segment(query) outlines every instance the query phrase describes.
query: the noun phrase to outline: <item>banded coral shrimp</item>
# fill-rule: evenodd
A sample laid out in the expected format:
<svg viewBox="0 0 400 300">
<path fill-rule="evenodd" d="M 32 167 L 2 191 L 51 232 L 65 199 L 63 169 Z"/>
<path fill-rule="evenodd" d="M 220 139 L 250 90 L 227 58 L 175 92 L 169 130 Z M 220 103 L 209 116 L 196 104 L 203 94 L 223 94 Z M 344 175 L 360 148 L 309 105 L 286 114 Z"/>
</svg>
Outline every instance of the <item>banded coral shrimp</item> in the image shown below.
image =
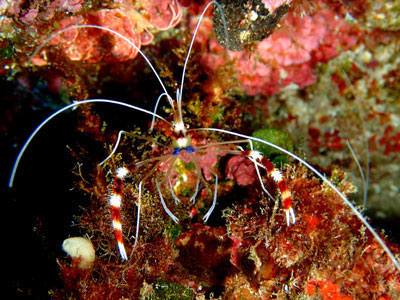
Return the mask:
<svg viewBox="0 0 400 300">
<path fill-rule="evenodd" d="M 186 66 L 188 62 L 190 51 L 193 45 L 195 35 L 200 24 L 200 21 L 196 27 L 193 38 L 190 45 L 183 69 L 182 78 L 180 87 L 176 93 L 178 99 L 174 102 L 168 93 L 162 81 L 149 60 L 134 43 L 119 33 L 111 29 L 96 25 L 76 25 L 59 31 L 47 38 L 44 44 L 59 35 L 67 31 L 85 28 L 98 29 L 110 32 L 129 43 L 134 49 L 140 53 L 155 74 L 163 89 L 164 93 L 160 95 L 156 103 L 153 113 L 144 109 L 134 106 L 111 100 L 99 99 L 93 99 L 76 102 L 57 111 L 40 124 L 30 136 L 17 157 L 9 182 L 9 186 L 12 187 L 15 175 L 21 158 L 31 141 L 41 129 L 46 124 L 59 114 L 69 109 L 85 103 L 106 103 L 115 104 L 128 107 L 141 112 L 149 114 L 153 116 L 152 124 L 150 130 L 153 130 L 155 118 L 160 119 L 170 125 L 174 136 L 173 148 L 169 148 L 172 152 L 164 157 L 147 160 L 150 162 L 159 160 L 159 163 L 151 169 L 150 173 L 145 176 L 147 178 L 160 168 L 161 164 L 169 163 L 167 175 L 171 193 L 176 203 L 180 202 L 172 188 L 172 181 L 170 177 L 171 169 L 175 161 L 174 156 L 178 157 L 183 151 L 188 154 L 195 165 L 197 174 L 196 186 L 193 194 L 190 198 L 190 202 L 194 202 L 200 188 L 200 180 L 202 184 L 208 184 L 201 172 L 201 168 L 195 157 L 190 154 L 199 151 L 201 152 L 213 146 L 226 145 L 238 143 L 242 143 L 243 141 L 234 141 L 230 142 L 214 143 L 210 146 L 193 147 L 190 136 L 187 133 L 186 125 L 183 121 L 182 110 L 182 96 Z M 294 212 L 291 206 L 291 197 L 286 185 L 285 181 L 280 173 L 266 158 L 262 157 L 260 152 L 229 149 L 229 152 L 249 157 L 254 163 L 262 186 L 264 191 L 269 194 L 263 184 L 258 168 L 261 167 L 268 170 L 268 171 L 277 183 L 282 195 L 286 214 L 287 224 L 295 223 L 295 217 Z M 118 169 L 110 201 L 112 209 L 112 213 L 118 215 L 114 221 L 114 225 L 122 259 L 127 259 L 127 257 L 121 240 L 122 232 L 117 232 L 121 226 L 120 222 L 119 209 L 122 194 L 122 179 L 126 176 L 129 171 L 126 167 Z M 155 113 L 157 109 L 159 101 L 163 96 L 167 97 L 169 103 L 173 112 L 173 122 L 169 122 L 165 119 Z M 205 222 L 209 218 L 216 204 L 218 181 L 218 177 L 211 169 L 207 170 L 215 176 L 215 188 L 212 205 L 204 217 Z M 165 203 L 159 187 L 159 180 L 156 179 L 157 189 L 163 206 L 168 215 L 178 224 L 178 220 L 167 207 Z M 120 131 L 117 140 L 116 144 L 110 155 L 99 165 L 101 165 L 114 155 L 122 135 L 129 135 L 129 133 L 124 131 Z M 205 8 L 200 20 L 211 4 L 216 3 L 210 2 Z M 33 53 L 32 57 L 35 57 L 42 47 L 40 47 Z M 139 224 L 140 208 L 140 204 L 138 206 L 138 219 L 137 224 Z M 137 166 L 147 163 L 147 161 L 136 163 Z M 139 191 L 142 189 L 143 180 L 139 184 Z M 244 140 L 250 144 L 253 149 L 251 140 Z M 139 202 L 140 203 L 141 191 L 139 192 Z M 138 225 L 136 231 L 138 233 L 139 227 Z"/>
<path fill-rule="evenodd" d="M 231 247 L 230 246 L 231 255 L 232 253 L 231 259 L 232 263 L 237 265 L 240 269 L 241 258 L 240 257 L 241 254 L 243 257 L 243 253 L 240 253 L 240 244 L 243 243 L 244 239 L 242 237 L 242 242 L 239 235 L 240 232 L 234 231 L 239 229 L 237 229 L 232 228 L 235 226 L 230 226 L 232 227 L 230 233 L 231 233 L 236 244 Z M 247 136 L 222 129 L 204 128 L 202 129 L 198 129 L 195 131 L 203 131 L 208 132 L 213 131 L 226 134 L 235 136 L 241 139 L 255 141 L 270 145 L 270 146 L 275 147 L 276 147 L 265 141 Z M 255 247 L 254 246 L 253 251 L 257 252 L 252 256 L 248 256 L 255 260 L 257 260 L 257 259 L 265 264 L 266 260 L 265 261 L 265 257 L 262 256 L 264 250 L 260 250 L 259 248 Z M 283 265 L 288 267 L 289 269 L 291 265 L 290 261 L 285 261 L 283 257 L 280 257 L 281 261 L 283 261 Z M 329 185 L 329 184 L 327 180 L 324 176 L 319 173 L 316 173 L 327 184 Z M 229 146 L 229 149 L 223 151 L 232 151 L 235 156 L 237 153 L 238 155 L 238 152 L 233 152 L 233 151 L 239 151 L 235 149 L 237 148 L 230 148 Z M 182 237 L 178 240 L 182 247 L 185 247 L 184 239 Z M 342 200 L 346 200 L 347 198 L 336 189 L 335 188 L 335 192 L 342 196 Z M 254 272 L 259 273 L 260 273 L 259 269 L 257 269 L 262 267 L 257 264 L 255 268 L 254 267 Z M 190 234 L 186 236 L 190 239 L 196 236 L 196 233 L 192 233 L 192 237 Z M 203 232 L 206 230 L 205 227 L 200 227 L 199 232 Z M 300 159 L 299 158 L 290 154 L 287 152 L 285 152 L 286 154 L 291 155 L 296 159 Z M 167 187 L 166 190 L 171 192 L 171 188 L 169 188 L 167 183 Z M 284 231 L 282 224 L 279 227 L 279 229 Z M 220 146 L 225 144 L 219 144 L 216 141 L 216 146 Z M 248 213 L 251 214 L 251 209 L 247 209 Z M 139 247 L 138 251 L 142 250 L 144 249 L 140 249 L 140 242 L 138 246 Z M 233 219 L 233 215 L 233 214 L 228 218 Z M 316 171 L 315 169 L 311 168 L 312 172 Z M 114 189 L 114 192 L 118 190 L 118 187 Z M 290 231 L 295 226 L 291 226 Z M 310 167 L 312 167 L 307 164 L 305 164 L 306 166 Z M 331 183 L 330 185 L 332 188 L 334 187 Z M 79 104 L 75 104 L 72 106 L 77 105 L 81 105 Z M 282 151 L 284 150 L 279 148 L 277 148 Z M 306 163 L 302 160 L 301 161 L 302 163 Z M 158 191 L 159 190 L 161 189 L 157 187 Z M 179 90 L 182 92 L 183 90 L 184 89 Z M 217 185 L 218 184 L 213 185 L 216 187 Z M 247 210 L 243 210 L 244 213 Z M 239 255 L 235 255 L 238 253 L 239 251 Z M 288 256 L 290 256 L 289 253 L 288 251 Z M 168 97 L 167 97 L 169 99 L 173 99 Z M 290 211 L 289 213 L 289 218 L 290 216 Z M 222 143 L 226 143 L 224 142 L 219 142 Z M 188 148 L 189 152 L 191 151 Z M 290 234 L 288 233 L 286 232 L 286 234 Z M 300 221 L 296 222 L 299 223 Z M 135 110 L 137 110 L 136 107 Z M 146 112 L 149 113 L 149 111 Z M 172 215 L 171 218 L 173 218 Z M 285 224 L 285 222 L 282 223 Z M 100 102 L 102 101 L 97 101 Z M 132 263 L 134 262 L 129 262 Z"/>
</svg>

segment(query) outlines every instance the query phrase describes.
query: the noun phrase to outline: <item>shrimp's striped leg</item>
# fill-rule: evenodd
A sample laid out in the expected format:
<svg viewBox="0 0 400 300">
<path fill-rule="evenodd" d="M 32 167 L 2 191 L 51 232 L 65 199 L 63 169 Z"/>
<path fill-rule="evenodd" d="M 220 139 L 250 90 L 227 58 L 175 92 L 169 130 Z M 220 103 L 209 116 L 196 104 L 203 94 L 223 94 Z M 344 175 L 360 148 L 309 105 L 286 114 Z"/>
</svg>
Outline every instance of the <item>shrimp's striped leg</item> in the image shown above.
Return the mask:
<svg viewBox="0 0 400 300">
<path fill-rule="evenodd" d="M 251 150 L 253 151 L 244 151 L 243 154 L 247 156 L 256 163 L 266 169 L 268 173 L 273 179 L 276 182 L 281 194 L 281 198 L 286 215 L 287 225 L 294 224 L 296 220 L 294 211 L 292 207 L 291 193 L 288 187 L 285 179 L 281 173 L 268 159 L 261 155 L 260 151 Z"/>
<path fill-rule="evenodd" d="M 116 174 L 112 188 L 112 192 L 109 200 L 111 216 L 112 220 L 112 225 L 114 230 L 114 234 L 116 238 L 118 245 L 119 251 L 122 259 L 127 260 L 127 257 L 124 245 L 121 218 L 120 210 L 121 202 L 123 194 L 123 179 L 129 174 L 129 170 L 125 167 L 122 167 L 117 170 Z"/>
</svg>

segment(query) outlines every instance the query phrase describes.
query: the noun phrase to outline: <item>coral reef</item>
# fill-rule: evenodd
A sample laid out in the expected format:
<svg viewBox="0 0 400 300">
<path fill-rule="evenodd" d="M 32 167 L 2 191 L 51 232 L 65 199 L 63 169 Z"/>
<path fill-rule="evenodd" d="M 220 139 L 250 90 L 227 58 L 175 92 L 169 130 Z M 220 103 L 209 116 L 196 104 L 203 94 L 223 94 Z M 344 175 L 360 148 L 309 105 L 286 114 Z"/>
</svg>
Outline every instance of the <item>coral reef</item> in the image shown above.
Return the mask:
<svg viewBox="0 0 400 300">
<path fill-rule="evenodd" d="M 350 1 L 348 7 L 339 1 L 317 1 L 307 4 L 300 1 L 294 1 L 292 8 L 280 24 L 281 28 L 255 46 L 253 51 L 230 52 L 222 49 L 210 32 L 211 22 L 205 21 L 199 39 L 203 65 L 222 76 L 229 70 L 236 80 L 228 88 L 235 89 L 241 98 L 245 90 L 246 96 L 255 94 L 256 106 L 253 112 L 261 112 L 254 122 L 254 127 L 279 128 L 284 127 L 297 144 L 303 144 L 303 148 L 313 162 L 327 166 L 336 163 L 349 170 L 358 170 L 354 160 L 346 145 L 348 139 L 366 170 L 369 165 L 370 184 L 368 205 L 369 213 L 380 218 L 397 218 L 400 214 L 397 194 L 399 182 L 393 179 L 399 177 L 398 116 L 399 112 L 398 91 L 398 80 L 399 58 L 396 19 L 392 17 L 398 13 L 398 0 L 372 5 L 372 1 Z M 361 203 L 362 194 L 358 193 L 357 197 Z M 359 187 L 364 184 L 355 178 Z"/>
<path fill-rule="evenodd" d="M 92 239 L 94 244 L 101 246 L 101 252 L 113 254 L 111 260 L 108 255 L 97 259 L 91 271 L 91 277 L 86 271 L 78 276 L 74 266 L 65 262 L 62 266 L 62 274 L 66 285 L 64 290 L 54 291 L 54 299 L 62 299 L 66 292 L 79 299 L 163 299 L 159 292 L 160 284 L 164 286 L 164 293 L 170 293 L 178 299 L 201 299 L 205 296 L 211 299 L 268 299 L 272 297 L 282 297 L 310 299 L 330 299 L 334 296 L 344 299 L 397 299 L 400 294 L 400 275 L 384 252 L 340 198 L 328 187 L 324 185 L 302 166 L 293 165 L 285 169 L 285 174 L 289 179 L 289 187 L 293 194 L 297 219 L 295 226 L 287 227 L 285 217 L 277 210 L 278 204 L 263 196 L 257 184 L 249 184 L 239 193 L 234 191 L 239 188 L 222 190 L 221 201 L 226 207 L 223 211 L 224 225 L 196 223 L 196 218 L 177 227 L 159 206 L 157 197 L 149 194 L 144 201 L 142 216 L 143 222 L 139 245 L 132 251 L 133 243 L 128 245 L 129 261 L 125 263 L 119 261 L 107 214 L 107 205 L 103 193 L 107 188 L 103 171 L 98 169 L 95 187 L 89 182 L 85 184 L 85 190 L 92 195 L 93 210 L 85 212 L 78 222 L 84 230 L 96 234 Z M 356 189 L 346 178 L 346 174 L 335 168 L 325 169 L 325 174 L 348 196 Z M 125 197 L 124 219 L 129 231 L 133 231 L 135 222 L 135 193 L 126 192 Z M 391 248 L 394 253 L 400 254 L 400 247 L 392 243 Z M 268 178 L 267 184 L 273 192 L 273 182 Z"/>
<path fill-rule="evenodd" d="M 314 66 L 319 63 L 323 63 L 338 55 L 342 51 L 346 50 L 356 45 L 361 36 L 361 30 L 356 26 L 348 25 L 344 17 L 326 7 L 325 3 L 317 1 L 313 13 L 302 16 L 292 11 L 282 20 L 280 30 L 276 31 L 268 38 L 263 40 L 257 45 L 253 55 L 249 56 L 247 52 L 229 53 L 228 59 L 232 61 L 235 66 L 236 78 L 240 83 L 241 88 L 249 95 L 266 94 L 274 94 L 290 84 L 295 84 L 300 88 L 311 85 L 315 82 L 317 75 L 314 70 Z M 212 63 L 216 60 L 207 58 L 208 55 L 215 56 L 219 52 L 214 50 L 210 53 L 206 51 L 202 52 L 204 62 L 212 62 L 205 65 L 214 71 L 221 65 Z"/>
<path fill-rule="evenodd" d="M 201 221 L 211 204 L 212 183 L 206 192 L 200 192 L 194 205 L 188 201 L 175 205 L 173 198 L 164 199 L 181 221 L 176 225 L 162 208 L 155 183 L 147 179 L 142 196 L 139 240 L 134 248 L 137 216 L 138 185 L 149 170 L 142 167 L 124 183 L 122 218 L 128 261 L 121 261 L 113 234 L 107 197 L 113 181 L 113 172 L 122 165 L 163 155 L 161 144 L 170 144 L 173 135 L 166 123 L 156 122 L 154 132 L 148 133 L 150 117 L 134 111 L 97 104 L 81 107 L 55 120 L 26 154 L 16 180 L 15 194 L 10 195 L 10 225 L 18 218 L 24 231 L 8 233 L 15 248 L 15 264 L 8 279 L 14 294 L 42 299 L 49 295 L 54 299 L 400 299 L 400 274 L 382 248 L 335 192 L 299 163 L 268 148 L 254 146 L 282 170 L 292 194 L 296 223 L 288 227 L 274 180 L 262 173 L 265 186 L 275 201 L 263 193 L 253 164 L 245 157 L 207 153 L 198 159 L 206 181 L 214 180 L 209 168 L 219 175 L 217 207 L 206 225 Z M 235 52 L 222 47 L 212 29 L 218 25 L 223 38 L 223 25 L 213 23 L 212 9 L 206 13 L 194 43 L 194 52 L 187 67 L 183 95 L 184 120 L 191 128 L 216 127 L 271 140 L 311 162 L 347 196 L 360 203 L 362 186 L 354 159 L 346 144 L 349 140 L 365 171 L 369 167 L 368 213 L 373 216 L 390 217 L 397 223 L 400 215 L 398 194 L 400 173 L 399 90 L 399 1 L 341 1 L 257 1 L 274 13 L 283 2 L 291 7 L 275 19 L 266 37 L 243 41 Z M 143 51 L 159 73 L 168 90 L 177 90 L 192 32 L 207 1 L 144 0 L 132 1 L 52 1 L 21 1 L 0 1 L 0 47 L 2 99 L 0 120 L 1 136 L 8 148 L 8 167 L 29 132 L 50 113 L 76 99 L 113 98 L 152 110 L 157 97 L 164 92 L 137 50 Z M 67 257 L 61 250 L 62 241 L 69 236 L 89 236 L 97 257 L 82 269 L 82 257 Z M 174 165 L 172 184 L 177 195 L 186 196 L 193 192 L 193 163 L 181 160 Z M 119 32 L 134 42 L 138 49 L 134 49 L 119 37 L 97 29 L 79 28 L 52 35 L 55 31 L 74 25 L 100 25 Z M 195 145 L 232 141 L 232 137 L 223 134 L 192 132 Z M 97 165 L 109 154 L 121 128 L 135 134 L 122 140 L 118 152 L 102 168 Z M 398 259 L 400 253 L 392 222 L 381 235 Z M 162 101 L 157 112 L 166 117 L 172 112 Z M 249 37 L 258 36 L 254 27 L 248 26 Z M 33 244 L 31 253 L 26 253 L 26 242 Z M 256 19 L 249 10 L 248 20 Z M 241 36 L 229 35 L 235 41 Z M 160 189 L 170 191 L 166 184 Z"/>
<path fill-rule="evenodd" d="M 399 109 L 398 92 L 393 88 L 399 85 L 395 75 L 399 68 L 399 53 L 396 39 L 392 39 L 389 32 L 384 39 L 379 32 L 372 31 L 371 35 L 363 36 L 367 40 L 353 50 L 344 52 L 327 63 L 317 68 L 319 78 L 313 86 L 304 90 L 300 96 L 294 89 L 286 89 L 281 93 L 267 99 L 267 105 L 260 99 L 257 106 L 270 116 L 267 121 L 261 113 L 265 127 L 284 127 L 297 144 L 302 143 L 304 150 L 315 164 L 328 166 L 334 164 L 338 164 L 354 173 L 356 182 L 360 189 L 363 184 L 358 178 L 357 167 L 345 141 L 349 140 L 365 169 L 369 166 L 369 185 L 368 208 L 373 215 L 382 218 L 396 218 L 400 214 L 397 197 L 399 168 L 398 133 L 398 119 Z M 362 193 L 357 194 L 358 199 L 362 198 Z"/>
</svg>

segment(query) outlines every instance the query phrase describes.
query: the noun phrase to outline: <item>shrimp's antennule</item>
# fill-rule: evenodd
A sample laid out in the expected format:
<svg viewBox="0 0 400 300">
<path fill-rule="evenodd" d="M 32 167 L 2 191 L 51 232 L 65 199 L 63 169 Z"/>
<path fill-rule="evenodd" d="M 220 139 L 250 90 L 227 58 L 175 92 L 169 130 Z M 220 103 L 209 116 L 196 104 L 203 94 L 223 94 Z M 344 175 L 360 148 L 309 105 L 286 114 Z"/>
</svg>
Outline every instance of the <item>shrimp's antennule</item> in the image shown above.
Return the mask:
<svg viewBox="0 0 400 300">
<path fill-rule="evenodd" d="M 202 20 L 206 12 L 212 4 L 217 5 L 219 4 L 215 1 L 210 1 L 206 6 L 200 16 L 193 34 L 189 47 L 182 72 L 181 82 L 180 87 L 180 89 L 177 89 L 176 96 L 177 108 L 177 114 L 175 122 L 177 127 L 180 128 L 176 130 L 183 130 L 183 131 L 185 135 L 186 130 L 186 126 L 184 124 L 182 114 L 182 106 L 183 88 L 185 75 L 187 66 L 190 56 L 191 50 L 192 50 L 195 39 Z"/>
</svg>

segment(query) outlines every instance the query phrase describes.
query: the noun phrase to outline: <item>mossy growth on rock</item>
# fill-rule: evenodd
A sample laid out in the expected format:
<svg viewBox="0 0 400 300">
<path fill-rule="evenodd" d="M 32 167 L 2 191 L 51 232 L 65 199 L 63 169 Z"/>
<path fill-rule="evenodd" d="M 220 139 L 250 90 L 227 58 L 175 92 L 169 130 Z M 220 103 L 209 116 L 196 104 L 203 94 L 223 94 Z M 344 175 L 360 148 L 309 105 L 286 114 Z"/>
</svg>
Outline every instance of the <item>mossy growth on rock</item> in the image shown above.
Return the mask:
<svg viewBox="0 0 400 300">
<path fill-rule="evenodd" d="M 260 129 L 253 132 L 252 136 L 266 141 L 274 144 L 293 153 L 294 147 L 293 143 L 290 137 L 287 133 L 277 129 L 270 128 L 268 129 Z M 264 156 L 272 160 L 273 164 L 288 163 L 287 157 L 280 151 L 272 147 L 265 144 L 259 142 L 253 141 L 254 150 L 260 151 Z"/>
</svg>

